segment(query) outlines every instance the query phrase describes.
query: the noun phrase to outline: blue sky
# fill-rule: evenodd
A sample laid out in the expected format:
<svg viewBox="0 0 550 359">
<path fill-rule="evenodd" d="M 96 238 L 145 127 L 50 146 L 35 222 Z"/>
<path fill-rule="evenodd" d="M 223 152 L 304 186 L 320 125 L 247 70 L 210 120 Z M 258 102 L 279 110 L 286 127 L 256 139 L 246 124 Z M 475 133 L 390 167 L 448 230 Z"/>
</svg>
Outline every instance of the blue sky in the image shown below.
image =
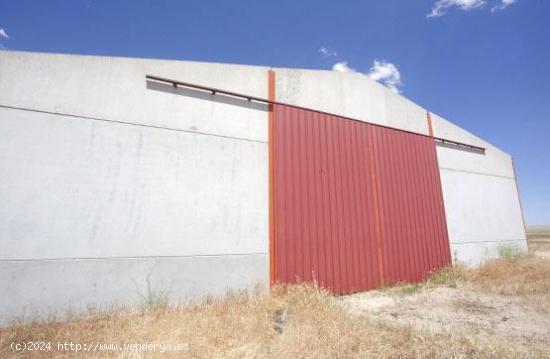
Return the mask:
<svg viewBox="0 0 550 359">
<path fill-rule="evenodd" d="M 335 65 L 338 70 L 354 69 L 381 80 L 417 103 L 469 130 L 511 154 L 515 159 L 526 219 L 529 224 L 550 224 L 550 20 L 550 0 L 476 0 L 292 1 L 115 1 L 55 1 L 0 0 L 0 46 L 13 50 L 211 61 L 286 67 L 330 69 Z"/>
</svg>

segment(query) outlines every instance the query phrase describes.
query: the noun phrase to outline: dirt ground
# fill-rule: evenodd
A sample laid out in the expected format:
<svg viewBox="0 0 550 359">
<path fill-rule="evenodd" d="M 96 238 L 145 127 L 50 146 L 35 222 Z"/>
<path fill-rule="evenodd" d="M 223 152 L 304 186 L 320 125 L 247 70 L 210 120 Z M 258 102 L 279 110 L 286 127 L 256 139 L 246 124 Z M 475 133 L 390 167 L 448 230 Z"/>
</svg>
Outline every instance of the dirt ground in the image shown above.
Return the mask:
<svg viewBox="0 0 550 359">
<path fill-rule="evenodd" d="M 465 283 L 456 287 L 440 286 L 432 287 L 411 285 L 383 290 L 369 292 L 338 298 L 337 302 L 353 315 L 365 315 L 399 325 L 409 325 L 416 329 L 424 329 L 434 333 L 450 331 L 483 342 L 498 341 L 512 343 L 519 347 L 529 348 L 534 346 L 545 347 L 550 346 L 550 310 L 536 304 L 532 299 L 519 295 L 505 295 L 481 291 Z M 534 227 L 529 232 L 529 250 L 539 257 L 550 259 L 550 227 Z"/>
<path fill-rule="evenodd" d="M 483 293 L 464 288 L 438 287 L 440 288 L 422 289 L 412 294 L 403 294 L 395 292 L 374 291 L 341 298 L 340 303 L 352 314 L 366 314 L 371 317 L 401 325 L 410 325 L 416 329 L 426 329 L 433 333 L 450 331 L 466 337 L 473 337 L 477 341 L 486 342 L 494 340 L 509 341 L 526 348 L 537 346 L 546 346 L 550 340 L 550 313 L 543 312 L 523 299 Z"/>
</svg>

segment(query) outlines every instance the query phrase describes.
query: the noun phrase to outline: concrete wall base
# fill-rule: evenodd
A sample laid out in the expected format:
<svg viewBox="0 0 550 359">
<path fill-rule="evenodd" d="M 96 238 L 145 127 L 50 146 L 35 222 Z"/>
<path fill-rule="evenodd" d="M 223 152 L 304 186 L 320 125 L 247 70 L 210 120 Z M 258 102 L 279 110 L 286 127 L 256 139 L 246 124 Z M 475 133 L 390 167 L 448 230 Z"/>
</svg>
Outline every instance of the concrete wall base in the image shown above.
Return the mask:
<svg viewBox="0 0 550 359">
<path fill-rule="evenodd" d="M 59 319 L 65 318 L 69 313 L 85 313 L 91 310 L 107 310 L 115 306 L 138 306 L 144 303 L 148 290 L 148 281 L 153 294 L 158 295 L 165 293 L 172 304 L 187 300 L 196 299 L 209 294 L 218 295 L 230 290 L 255 287 L 268 288 L 268 277 L 267 253 L 261 254 L 209 256 L 138 258 L 88 259 L 22 261 L 0 261 L 0 324 L 4 325 L 17 319 L 46 319 L 54 316 Z"/>
<path fill-rule="evenodd" d="M 451 253 L 453 264 L 462 263 L 468 266 L 478 266 L 487 260 L 497 258 L 501 256 L 503 252 L 508 252 L 512 251 L 519 252 L 527 252 L 527 242 L 524 238 L 520 240 L 486 242 L 456 243 L 450 243 Z"/>
</svg>

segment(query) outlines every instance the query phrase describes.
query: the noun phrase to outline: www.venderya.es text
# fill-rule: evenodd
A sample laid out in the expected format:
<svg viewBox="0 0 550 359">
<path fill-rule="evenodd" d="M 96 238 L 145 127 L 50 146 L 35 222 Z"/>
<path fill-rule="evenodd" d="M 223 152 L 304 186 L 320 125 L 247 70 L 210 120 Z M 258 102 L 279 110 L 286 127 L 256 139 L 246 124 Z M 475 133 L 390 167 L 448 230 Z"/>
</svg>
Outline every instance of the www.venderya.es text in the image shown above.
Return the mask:
<svg viewBox="0 0 550 359">
<path fill-rule="evenodd" d="M 150 343 L 146 342 L 142 343 L 114 343 L 96 342 L 92 341 L 88 343 L 77 343 L 69 341 L 61 342 L 39 341 L 27 341 L 23 342 L 12 342 L 10 346 L 13 351 L 18 352 L 49 352 L 53 351 L 64 352 L 71 352 L 76 353 L 83 352 L 118 351 L 116 352 L 131 351 L 167 352 L 176 351 L 188 351 L 191 346 L 187 343 Z"/>
</svg>

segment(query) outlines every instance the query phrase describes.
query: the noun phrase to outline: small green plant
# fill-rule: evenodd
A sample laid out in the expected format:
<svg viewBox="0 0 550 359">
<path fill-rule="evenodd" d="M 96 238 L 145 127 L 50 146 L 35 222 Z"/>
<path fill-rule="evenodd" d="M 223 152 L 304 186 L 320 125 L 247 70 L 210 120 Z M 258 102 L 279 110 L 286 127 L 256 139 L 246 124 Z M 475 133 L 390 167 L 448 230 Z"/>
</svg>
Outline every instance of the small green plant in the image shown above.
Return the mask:
<svg viewBox="0 0 550 359">
<path fill-rule="evenodd" d="M 519 257 L 522 256 L 524 251 L 518 246 L 516 245 L 499 245 L 497 248 L 497 252 L 500 257 L 509 258 Z"/>
<path fill-rule="evenodd" d="M 418 283 L 414 283 L 416 284 L 409 284 L 398 287 L 398 292 L 403 295 L 411 295 L 419 291 L 423 288 L 423 285 Z"/>
<path fill-rule="evenodd" d="M 467 275 L 468 269 L 462 264 L 456 264 L 452 266 L 445 267 L 438 271 L 430 275 L 427 280 L 427 285 L 430 287 L 444 285 L 449 287 L 456 288 L 459 282 L 465 281 Z"/>
<path fill-rule="evenodd" d="M 140 298 L 140 308 L 144 310 L 153 310 L 166 307 L 168 303 L 169 290 L 165 289 L 157 290 L 152 289 L 150 278 L 150 275 L 147 275 L 146 280 L 147 287 L 145 293 L 138 290 L 138 294 Z"/>
<path fill-rule="evenodd" d="M 415 283 L 400 282 L 390 285 L 385 285 L 378 288 L 377 287 L 377 291 L 391 295 L 395 295 L 402 296 L 411 295 L 423 289 L 425 283 Z"/>
</svg>

